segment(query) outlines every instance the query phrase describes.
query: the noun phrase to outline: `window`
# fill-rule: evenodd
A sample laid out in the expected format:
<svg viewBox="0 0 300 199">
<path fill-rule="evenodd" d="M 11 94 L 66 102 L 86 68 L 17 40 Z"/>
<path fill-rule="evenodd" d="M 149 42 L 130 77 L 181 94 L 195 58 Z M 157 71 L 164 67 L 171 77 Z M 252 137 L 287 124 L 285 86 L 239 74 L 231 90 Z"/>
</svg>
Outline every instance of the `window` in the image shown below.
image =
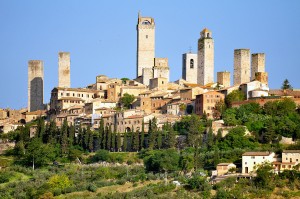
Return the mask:
<svg viewBox="0 0 300 199">
<path fill-rule="evenodd" d="M 296 162 L 298 162 L 298 159 L 296 159 Z"/>
<path fill-rule="evenodd" d="M 190 68 L 194 68 L 194 60 L 192 58 L 190 61 Z"/>
<path fill-rule="evenodd" d="M 254 162 L 254 166 L 256 163 L 257 162 Z"/>
<path fill-rule="evenodd" d="M 245 162 L 245 165 L 247 165 L 247 162 Z"/>
<path fill-rule="evenodd" d="M 282 168 L 285 168 L 285 165 L 282 165 Z"/>
<path fill-rule="evenodd" d="M 146 35 L 146 39 L 148 39 L 148 35 Z"/>
</svg>

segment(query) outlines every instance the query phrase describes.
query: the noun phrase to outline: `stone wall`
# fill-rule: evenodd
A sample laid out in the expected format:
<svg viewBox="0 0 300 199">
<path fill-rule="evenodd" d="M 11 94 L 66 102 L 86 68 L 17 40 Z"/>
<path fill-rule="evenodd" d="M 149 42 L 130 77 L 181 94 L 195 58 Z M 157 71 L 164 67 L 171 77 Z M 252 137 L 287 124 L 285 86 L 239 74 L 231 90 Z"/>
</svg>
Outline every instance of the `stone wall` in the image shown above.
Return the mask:
<svg viewBox="0 0 300 199">
<path fill-rule="evenodd" d="M 155 50 L 155 26 L 154 19 L 150 17 L 141 17 L 140 14 L 138 18 L 137 31 L 137 77 L 141 76 L 143 73 L 143 68 L 152 68 L 154 64 Z"/>
<path fill-rule="evenodd" d="M 30 60 L 28 63 L 28 109 L 30 112 L 33 111 L 40 110 L 44 109 L 43 100 L 43 91 L 44 85 L 43 87 L 44 74 L 44 70 L 43 61 L 39 60 Z"/>
<path fill-rule="evenodd" d="M 204 29 L 200 34 L 202 35 L 198 41 L 198 68 L 197 83 L 201 85 L 205 85 L 209 83 L 213 83 L 214 81 L 214 41 L 211 37 L 211 33 L 208 29 Z"/>
<path fill-rule="evenodd" d="M 230 72 L 226 71 L 222 72 L 217 72 L 217 82 L 222 85 L 226 88 L 226 87 L 230 87 Z"/>
<path fill-rule="evenodd" d="M 182 79 L 183 79 L 191 83 L 197 83 L 197 77 L 198 65 L 198 61 L 197 54 L 190 53 L 186 53 L 182 55 Z"/>
<path fill-rule="evenodd" d="M 236 85 L 248 82 L 250 81 L 250 50 L 248 49 L 235 49 L 234 52 L 234 85 Z"/>
<path fill-rule="evenodd" d="M 58 62 L 59 67 L 58 82 L 58 87 L 69 88 L 70 88 L 70 53 L 68 52 L 59 52 L 59 64 Z"/>
<path fill-rule="evenodd" d="M 265 54 L 263 53 L 254 53 L 256 54 L 252 54 L 251 59 L 251 80 L 255 80 L 256 76 L 256 72 L 265 72 Z"/>
</svg>

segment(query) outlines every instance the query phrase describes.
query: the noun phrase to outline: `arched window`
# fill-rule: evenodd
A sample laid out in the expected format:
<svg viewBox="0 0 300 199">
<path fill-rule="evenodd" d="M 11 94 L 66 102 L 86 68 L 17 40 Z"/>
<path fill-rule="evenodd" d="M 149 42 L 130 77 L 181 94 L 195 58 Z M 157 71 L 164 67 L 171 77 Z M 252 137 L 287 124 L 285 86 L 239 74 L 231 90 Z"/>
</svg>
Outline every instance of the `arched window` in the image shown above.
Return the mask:
<svg viewBox="0 0 300 199">
<path fill-rule="evenodd" d="M 190 68 L 194 68 L 194 60 L 192 58 L 190 61 Z"/>
<path fill-rule="evenodd" d="M 147 20 L 146 20 L 141 23 L 144 25 L 150 25 L 151 23 Z"/>
<path fill-rule="evenodd" d="M 210 36 L 209 32 L 208 34 L 207 32 L 207 38 L 211 37 Z"/>
</svg>

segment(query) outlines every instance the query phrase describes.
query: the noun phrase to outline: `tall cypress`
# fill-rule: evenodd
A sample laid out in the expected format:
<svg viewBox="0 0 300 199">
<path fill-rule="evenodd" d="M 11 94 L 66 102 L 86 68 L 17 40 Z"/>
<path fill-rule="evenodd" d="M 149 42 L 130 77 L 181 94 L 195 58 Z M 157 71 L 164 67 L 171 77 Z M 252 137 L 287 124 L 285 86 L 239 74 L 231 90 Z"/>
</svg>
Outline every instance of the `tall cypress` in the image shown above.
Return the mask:
<svg viewBox="0 0 300 199">
<path fill-rule="evenodd" d="M 123 151 L 127 151 L 127 141 L 128 143 L 127 137 L 127 133 L 125 130 L 123 141 Z"/>
<path fill-rule="evenodd" d="M 111 124 L 108 128 L 107 135 L 107 150 L 111 151 L 109 150 L 111 150 L 112 140 L 112 131 Z"/>
<path fill-rule="evenodd" d="M 68 153 L 68 126 L 67 120 L 65 119 L 62 126 L 60 130 L 60 138 L 61 150 L 61 154 L 64 155 Z"/>
<path fill-rule="evenodd" d="M 121 149 L 121 144 L 122 146 L 121 139 L 121 134 L 119 133 L 117 133 L 117 151 L 119 152 Z"/>
<path fill-rule="evenodd" d="M 112 137 L 112 143 L 111 147 L 114 152 L 116 148 L 116 132 L 113 132 Z"/>
<path fill-rule="evenodd" d="M 140 149 L 143 149 L 145 147 L 144 142 L 145 136 L 144 123 L 144 119 L 142 122 L 142 129 L 140 139 Z"/>
<path fill-rule="evenodd" d="M 102 117 L 100 121 L 99 131 L 99 135 L 98 140 L 99 138 L 98 144 L 98 148 L 100 149 L 104 149 L 104 145 L 103 140 L 105 132 L 104 125 L 104 121 Z"/>
</svg>

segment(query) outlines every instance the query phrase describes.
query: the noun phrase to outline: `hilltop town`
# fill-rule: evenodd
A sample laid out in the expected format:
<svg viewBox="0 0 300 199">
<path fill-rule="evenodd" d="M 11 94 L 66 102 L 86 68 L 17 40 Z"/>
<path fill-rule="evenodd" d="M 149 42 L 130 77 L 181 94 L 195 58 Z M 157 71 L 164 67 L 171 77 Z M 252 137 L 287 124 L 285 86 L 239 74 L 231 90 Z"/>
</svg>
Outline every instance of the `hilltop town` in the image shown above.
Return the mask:
<svg viewBox="0 0 300 199">
<path fill-rule="evenodd" d="M 147 171 L 168 173 L 179 170 L 185 174 L 198 171 L 199 167 L 203 169 L 197 175 L 208 177 L 211 184 L 215 184 L 234 176 L 235 180 L 250 179 L 256 176 L 257 166 L 269 163 L 273 173 L 280 173 L 286 170 L 299 169 L 300 152 L 296 140 L 300 138 L 300 90 L 292 88 L 287 79 L 282 88 L 270 89 L 268 83 L 269 76 L 265 65 L 266 53 L 251 53 L 250 49 L 233 49 L 234 71 L 232 75 L 227 71 L 214 71 L 214 41 L 212 31 L 205 27 L 199 34 L 197 53 L 187 52 L 182 55 L 182 77 L 174 82 L 169 81 L 172 68 L 168 63 L 168 58 L 155 58 L 155 20 L 151 17 L 144 17 L 139 13 L 136 28 L 137 32 L 136 73 L 135 79 L 109 77 L 104 74 L 97 74 L 92 84 L 77 88 L 71 87 L 71 52 L 58 52 L 58 85 L 52 89 L 50 101 L 44 105 L 44 64 L 42 60 L 28 60 L 28 107 L 20 110 L 0 109 L 0 132 L 2 136 L 0 152 L 13 148 L 27 162 L 23 165 L 34 165 L 33 157 L 25 157 L 30 149 L 30 139 L 38 138 L 43 144 L 59 146 L 60 161 L 68 160 L 79 164 L 103 161 L 99 156 L 85 157 L 82 152 L 93 153 L 103 149 L 112 152 L 135 152 L 141 152 L 138 159 L 143 159 L 144 163 L 134 160 L 136 164 L 145 164 Z M 177 158 L 176 168 L 157 166 L 150 157 L 156 156 L 144 149 L 167 151 L 158 157 L 168 156 Z M 28 137 L 16 136 L 11 132 L 28 133 Z M 47 157 L 47 163 L 42 162 L 39 166 L 44 166 L 55 158 Z M 180 184 L 180 180 L 173 182 L 174 185 Z M 107 158 L 105 164 L 111 166 Z M 126 166 L 132 163 L 130 158 Z"/>
</svg>

